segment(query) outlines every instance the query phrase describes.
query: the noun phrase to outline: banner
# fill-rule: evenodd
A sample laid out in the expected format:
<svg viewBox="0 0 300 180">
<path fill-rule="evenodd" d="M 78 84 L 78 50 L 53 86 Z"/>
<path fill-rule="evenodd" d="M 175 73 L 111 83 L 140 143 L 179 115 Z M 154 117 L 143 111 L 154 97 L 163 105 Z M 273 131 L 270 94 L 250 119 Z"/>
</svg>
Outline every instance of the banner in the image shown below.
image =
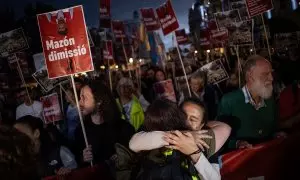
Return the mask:
<svg viewBox="0 0 300 180">
<path fill-rule="evenodd" d="M 24 76 L 30 76 L 30 72 L 27 60 L 27 54 L 24 52 L 18 52 L 13 54 L 12 54 L 7 57 L 9 68 L 10 66 L 11 71 L 12 71 L 17 74 L 19 74 L 18 71 L 18 65 L 17 61 L 19 61 L 20 69 L 21 69 Z"/>
<path fill-rule="evenodd" d="M 216 84 L 228 79 L 229 77 L 220 59 L 213 61 L 203 66 L 198 70 L 195 72 L 193 73 L 196 73 L 200 71 L 203 71 L 207 73 L 208 81 L 207 79 L 208 84 Z"/>
<path fill-rule="evenodd" d="M 204 30 L 200 30 L 200 37 L 199 42 L 200 40 L 200 45 L 203 50 L 207 50 L 212 48 L 212 45 L 210 41 L 210 34 L 209 30 L 205 29 Z"/>
<path fill-rule="evenodd" d="M 178 44 L 180 45 L 184 44 L 187 44 L 189 41 L 188 37 L 185 31 L 185 29 L 183 29 L 175 31 L 176 39 Z"/>
<path fill-rule="evenodd" d="M 42 97 L 40 99 L 43 106 L 43 111 L 44 123 L 46 124 L 53 123 L 55 122 L 63 119 L 59 102 L 58 94 L 56 93 L 55 93 Z"/>
<path fill-rule="evenodd" d="M 158 30 L 160 27 L 160 25 L 157 19 L 153 8 L 142 8 L 141 10 L 140 8 L 141 17 L 142 15 L 142 20 L 144 24 L 146 29 L 148 32 Z"/>
<path fill-rule="evenodd" d="M 232 11 L 228 11 L 216 13 L 215 14 L 216 21 L 219 29 L 223 27 L 229 27 L 234 26 L 234 23 L 239 22 L 241 21 L 240 14 L 239 16 L 239 11 L 237 10 L 230 10 Z"/>
<path fill-rule="evenodd" d="M 0 34 L 0 55 L 3 56 L 7 56 L 10 54 L 29 48 L 27 41 L 22 28 L 18 28 L 8 32 Z"/>
<path fill-rule="evenodd" d="M 45 67 L 45 61 L 44 54 L 42 53 L 36 53 L 38 54 L 34 54 L 33 57 L 35 67 L 36 71 L 44 67 Z"/>
<path fill-rule="evenodd" d="M 112 30 L 114 34 L 116 40 L 120 41 L 125 38 L 126 38 L 124 24 L 122 21 L 118 21 L 114 20 L 114 22 L 113 20 L 111 24 L 112 26 Z"/>
<path fill-rule="evenodd" d="M 106 64 L 110 65 L 114 64 L 113 46 L 113 44 L 111 40 L 103 42 L 105 43 L 103 50 L 103 56 L 104 64 Z"/>
<path fill-rule="evenodd" d="M 246 0 L 246 2 L 248 10 L 249 15 L 251 18 L 257 15 L 259 15 L 269 10 L 273 9 L 273 5 L 272 0 Z"/>
<path fill-rule="evenodd" d="M 248 13 L 246 2 L 245 0 L 239 0 L 237 1 L 231 2 L 231 8 L 234 10 L 238 10 L 242 21 L 248 20 L 250 19 Z"/>
<path fill-rule="evenodd" d="M 69 8 L 37 15 L 38 22 L 42 44 L 43 48 L 44 56 L 46 60 L 46 64 L 49 78 L 56 78 L 73 74 L 78 73 L 92 71 L 94 70 L 90 48 L 88 38 L 82 6 L 76 6 Z"/>
<path fill-rule="evenodd" d="M 64 82 L 62 81 L 67 81 L 67 78 L 62 78 L 50 79 L 49 80 L 47 71 L 45 67 L 44 67 L 40 69 L 33 74 L 32 75 L 32 76 L 41 87 L 44 91 L 44 92 L 48 92 L 55 88 L 55 87 L 59 85 L 59 83 Z"/>
<path fill-rule="evenodd" d="M 229 41 L 230 45 L 252 45 L 253 43 L 253 20 L 248 20 L 250 21 L 244 21 L 233 23 L 231 27 L 228 27 L 229 37 Z"/>
<path fill-rule="evenodd" d="M 159 98 L 165 98 L 170 100 L 171 101 L 176 102 L 176 97 L 172 81 L 173 80 L 169 79 L 167 80 L 158 82 L 154 84 L 154 90 L 156 94 L 157 94 Z"/>
<path fill-rule="evenodd" d="M 100 5 L 99 9 L 100 13 L 100 19 L 106 18 L 110 18 L 111 16 L 111 0 L 99 0 Z"/>
<path fill-rule="evenodd" d="M 165 36 L 174 31 L 178 28 L 179 28 L 179 24 L 173 8 L 170 0 L 166 0 L 168 1 L 156 9 L 156 12 L 162 28 L 163 33 Z"/>
</svg>

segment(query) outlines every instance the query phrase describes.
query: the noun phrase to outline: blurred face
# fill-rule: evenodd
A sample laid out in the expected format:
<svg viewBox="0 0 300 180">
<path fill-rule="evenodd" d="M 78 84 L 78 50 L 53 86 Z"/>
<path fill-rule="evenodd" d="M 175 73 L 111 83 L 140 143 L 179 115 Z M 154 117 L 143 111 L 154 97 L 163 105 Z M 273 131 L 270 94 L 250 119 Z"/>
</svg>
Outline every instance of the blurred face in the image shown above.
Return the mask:
<svg viewBox="0 0 300 180">
<path fill-rule="evenodd" d="M 250 72 L 250 80 L 249 80 L 251 83 L 250 87 L 255 93 L 261 97 L 261 98 L 266 99 L 270 98 L 272 96 L 273 88 L 273 84 L 272 86 L 273 81 L 272 70 L 271 64 L 265 60 L 260 60 L 258 61 L 257 61 L 256 65 Z"/>
<path fill-rule="evenodd" d="M 23 103 L 24 102 L 26 102 L 24 101 L 28 98 L 27 97 L 26 91 L 23 91 L 17 94 L 17 99 Z"/>
<path fill-rule="evenodd" d="M 203 81 L 202 81 L 198 79 L 191 78 L 190 81 L 190 86 L 193 92 L 201 92 L 204 87 L 203 88 L 204 84 Z"/>
<path fill-rule="evenodd" d="M 94 113 L 95 107 L 95 101 L 94 96 L 90 87 L 89 86 L 85 86 L 81 89 L 80 98 L 80 103 L 79 101 L 81 111 L 83 115 L 88 115 L 92 113 L 93 111 Z"/>
<path fill-rule="evenodd" d="M 154 70 L 151 69 L 147 71 L 147 78 L 152 79 L 154 79 L 154 74 L 155 74 Z"/>
<path fill-rule="evenodd" d="M 165 76 L 163 72 L 159 71 L 155 74 L 155 77 L 158 82 L 163 81 L 165 80 Z"/>
<path fill-rule="evenodd" d="M 60 19 L 58 20 L 57 29 L 58 33 L 62 35 L 66 35 L 67 33 L 67 29 L 66 24 L 64 19 Z"/>
<path fill-rule="evenodd" d="M 128 98 L 131 98 L 132 96 L 133 91 L 132 86 L 128 85 L 121 85 L 120 88 L 120 96 Z"/>
<path fill-rule="evenodd" d="M 199 106 L 191 103 L 187 103 L 183 106 L 183 110 L 187 116 L 187 122 L 190 127 L 195 131 L 196 130 L 201 130 L 204 125 L 203 118 L 204 120 L 204 110 Z"/>
</svg>

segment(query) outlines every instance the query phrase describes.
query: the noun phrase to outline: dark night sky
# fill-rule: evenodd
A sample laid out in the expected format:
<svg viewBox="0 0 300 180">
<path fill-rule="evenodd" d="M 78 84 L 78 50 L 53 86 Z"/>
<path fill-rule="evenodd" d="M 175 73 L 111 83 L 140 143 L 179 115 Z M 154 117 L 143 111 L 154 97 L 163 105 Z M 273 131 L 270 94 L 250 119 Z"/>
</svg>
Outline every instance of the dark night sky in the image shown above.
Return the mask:
<svg viewBox="0 0 300 180">
<path fill-rule="evenodd" d="M 133 11 L 143 7 L 152 7 L 156 8 L 161 4 L 165 2 L 165 0 L 112 0 L 112 15 L 114 19 L 123 20 L 132 18 L 132 13 Z M 41 2 L 52 5 L 56 8 L 65 8 L 74 5 L 83 5 L 85 13 L 86 22 L 89 27 L 98 27 L 98 22 L 99 18 L 98 14 L 99 12 L 98 8 L 99 4 L 98 0 L 46 0 L 42 1 L 38 1 Z M 173 6 L 180 24 L 180 28 L 186 28 L 188 31 L 188 10 L 193 4 L 194 0 L 173 0 Z M 1 0 L 0 7 L 6 7 L 8 6 L 13 7 L 15 11 L 18 16 L 22 16 L 24 6 L 28 3 L 33 3 L 38 0 Z M 171 45 L 171 38 L 167 36 L 164 40 L 168 47 Z"/>
</svg>

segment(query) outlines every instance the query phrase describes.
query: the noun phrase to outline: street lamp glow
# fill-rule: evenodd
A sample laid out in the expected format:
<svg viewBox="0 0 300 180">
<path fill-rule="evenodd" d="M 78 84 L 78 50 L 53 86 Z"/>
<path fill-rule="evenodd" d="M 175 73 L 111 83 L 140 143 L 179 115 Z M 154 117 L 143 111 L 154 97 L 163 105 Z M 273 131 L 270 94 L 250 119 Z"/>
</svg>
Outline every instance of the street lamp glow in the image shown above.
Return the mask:
<svg viewBox="0 0 300 180">
<path fill-rule="evenodd" d="M 250 52 L 253 52 L 253 49 L 250 49 Z"/>
<path fill-rule="evenodd" d="M 139 59 L 140 64 L 142 61 L 142 59 Z"/>
<path fill-rule="evenodd" d="M 130 58 L 129 61 L 129 63 L 133 63 L 133 58 Z"/>
<path fill-rule="evenodd" d="M 210 53 L 210 50 L 207 50 L 207 53 Z"/>
<path fill-rule="evenodd" d="M 100 66 L 101 69 L 105 69 L 105 66 L 101 65 L 103 66 Z"/>
<path fill-rule="evenodd" d="M 117 64 L 115 67 L 117 70 L 119 68 Z"/>
<path fill-rule="evenodd" d="M 193 52 L 196 54 L 199 52 L 196 50 Z"/>
</svg>

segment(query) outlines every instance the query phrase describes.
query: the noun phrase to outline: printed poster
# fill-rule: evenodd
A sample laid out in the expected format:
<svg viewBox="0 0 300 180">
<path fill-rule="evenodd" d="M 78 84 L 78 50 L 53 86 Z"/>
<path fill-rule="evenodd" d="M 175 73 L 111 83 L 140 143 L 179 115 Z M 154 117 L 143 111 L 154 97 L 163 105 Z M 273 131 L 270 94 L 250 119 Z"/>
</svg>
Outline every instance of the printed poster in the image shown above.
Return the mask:
<svg viewBox="0 0 300 180">
<path fill-rule="evenodd" d="M 229 77 L 220 59 L 213 61 L 203 66 L 198 70 L 194 73 L 200 72 L 198 71 L 203 71 L 207 73 L 207 80 L 208 84 L 216 84 L 228 79 Z"/>
<path fill-rule="evenodd" d="M 189 97 L 189 93 L 186 81 L 185 76 L 180 76 L 182 77 L 176 77 L 177 88 L 178 92 L 182 92 L 184 95 L 184 97 Z M 190 77 L 190 75 L 187 75 L 188 80 Z"/>
<path fill-rule="evenodd" d="M 248 10 L 249 15 L 251 18 L 257 15 L 259 15 L 269 10 L 273 9 L 273 5 L 272 0 L 246 0 L 246 2 Z"/>
<path fill-rule="evenodd" d="M 237 10 L 231 10 L 229 11 L 228 11 L 216 13 L 215 14 L 216 21 L 219 29 L 223 27 L 227 27 L 226 28 L 234 26 L 234 23 L 239 22 L 241 21 L 240 14 L 239 16 L 239 11 Z"/>
<path fill-rule="evenodd" d="M 88 38 L 86 25 L 85 23 L 84 14 L 82 6 L 76 6 L 69 8 L 50 12 L 37 15 L 38 22 L 44 55 L 46 62 L 46 66 L 48 71 L 48 75 L 50 79 L 66 76 L 73 74 L 91 71 L 95 70 L 94 69 Z"/>
<path fill-rule="evenodd" d="M 103 28 L 111 28 L 111 0 L 99 0 L 100 6 L 99 4 L 100 20 L 100 27 Z"/>
<path fill-rule="evenodd" d="M 13 53 L 24 50 L 28 48 L 29 48 L 25 35 L 22 28 L 18 28 L 5 33 L 0 34 L 0 55 L 5 57 L 6 56 Z"/>
<path fill-rule="evenodd" d="M 176 97 L 173 84 L 171 79 L 167 79 L 169 80 L 159 82 L 154 84 L 154 90 L 158 97 L 161 98 L 165 98 L 176 103 Z"/>
<path fill-rule="evenodd" d="M 103 54 L 104 64 L 107 64 L 109 62 L 110 65 L 114 64 L 113 46 L 113 44 L 111 40 L 107 41 L 104 41 L 105 45 L 103 49 Z"/>
<path fill-rule="evenodd" d="M 160 25 L 155 14 L 155 12 L 153 8 L 142 8 L 141 10 L 140 8 L 141 17 L 143 22 L 145 26 L 147 31 L 149 32 L 157 30 L 160 28 Z"/>
<path fill-rule="evenodd" d="M 170 0 L 167 0 L 167 2 L 163 4 L 158 8 L 156 10 L 157 15 L 161 25 L 163 33 L 165 36 L 179 28 L 179 24 Z"/>
<path fill-rule="evenodd" d="M 244 21 L 233 23 L 233 26 L 226 28 L 228 29 L 229 37 L 229 41 L 230 45 L 252 45 L 253 43 L 253 20 L 248 20 L 250 21 Z"/>
<path fill-rule="evenodd" d="M 189 40 L 187 35 L 185 31 L 185 29 L 183 29 L 175 31 L 176 38 L 177 42 L 179 45 L 183 45 L 189 43 Z"/>
<path fill-rule="evenodd" d="M 37 70 L 41 69 L 41 68 L 45 67 L 45 61 L 44 54 L 42 53 L 36 53 L 38 54 L 34 54 L 33 57 L 35 68 Z"/>
<path fill-rule="evenodd" d="M 248 13 L 247 4 L 246 6 L 246 1 L 244 0 L 239 0 L 237 1 L 231 1 L 231 8 L 234 10 L 238 10 L 242 21 L 248 20 L 250 19 Z"/>
<path fill-rule="evenodd" d="M 125 29 L 123 21 L 118 21 L 114 20 L 113 22 L 112 20 L 112 30 L 114 34 L 115 39 L 119 41 L 120 41 L 125 38 L 126 38 Z"/>
<path fill-rule="evenodd" d="M 42 97 L 40 99 L 43 106 L 43 111 L 44 123 L 46 124 L 53 123 L 57 121 L 62 120 L 63 118 L 59 102 L 58 94 L 56 93 L 55 93 Z"/>
<path fill-rule="evenodd" d="M 14 73 L 19 74 L 18 69 L 18 65 L 17 61 L 19 61 L 20 68 L 24 76 L 30 76 L 30 72 L 27 60 L 27 54 L 24 52 L 17 52 L 17 53 L 9 55 L 7 58 L 9 67 L 10 67 L 11 71 L 16 72 Z"/>
</svg>

